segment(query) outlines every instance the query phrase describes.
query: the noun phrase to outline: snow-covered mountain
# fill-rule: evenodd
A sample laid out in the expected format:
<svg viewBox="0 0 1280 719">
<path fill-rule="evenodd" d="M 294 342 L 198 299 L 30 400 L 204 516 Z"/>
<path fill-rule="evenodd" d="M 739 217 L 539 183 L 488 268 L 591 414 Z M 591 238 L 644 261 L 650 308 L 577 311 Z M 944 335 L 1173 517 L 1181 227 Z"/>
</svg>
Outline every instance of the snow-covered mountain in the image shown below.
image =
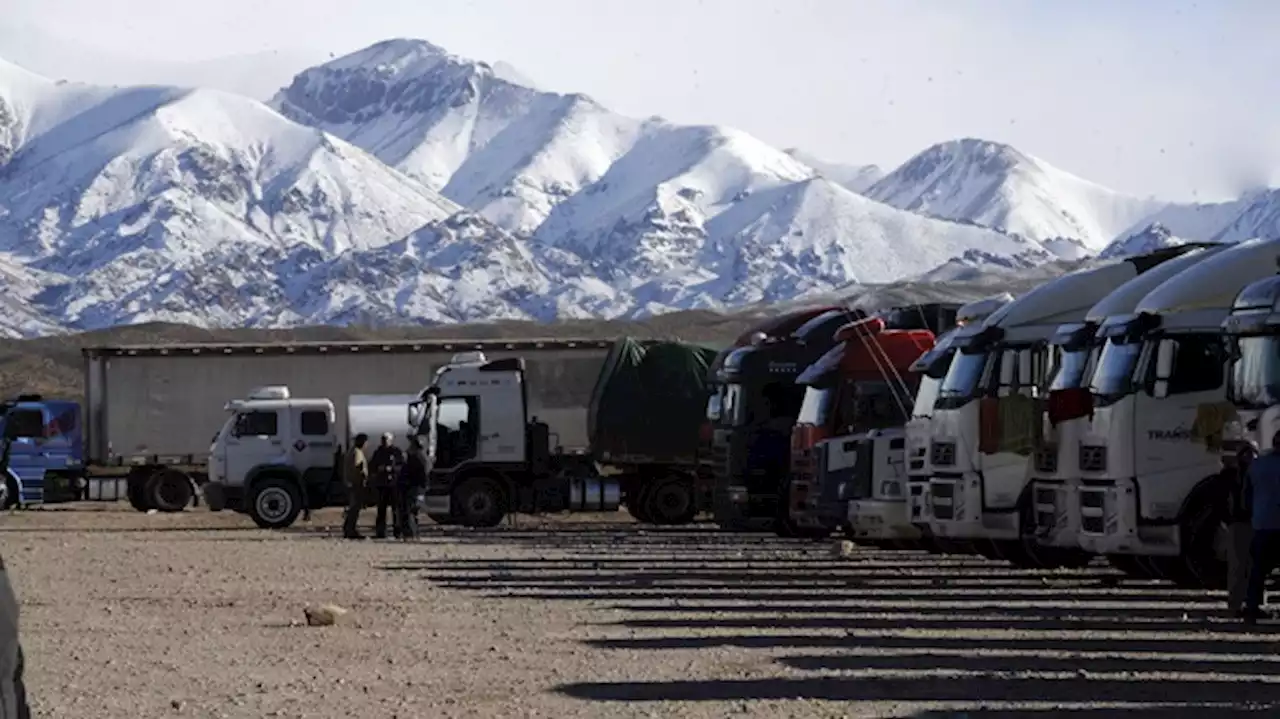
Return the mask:
<svg viewBox="0 0 1280 719">
<path fill-rule="evenodd" d="M 937 144 L 920 153 L 867 189 L 867 196 L 893 206 L 933 216 L 996 228 L 1042 241 L 1062 237 L 1077 238 L 1097 252 L 1132 225 L 1162 208 L 1167 203 L 1128 197 L 1060 170 L 1007 145 L 970 138 Z"/>
<path fill-rule="evenodd" d="M 822 176 L 857 193 L 865 193 L 871 186 L 884 177 L 884 170 L 877 165 L 854 165 L 828 162 L 797 148 L 789 148 L 785 152 L 801 162 L 813 168 Z"/>
</svg>

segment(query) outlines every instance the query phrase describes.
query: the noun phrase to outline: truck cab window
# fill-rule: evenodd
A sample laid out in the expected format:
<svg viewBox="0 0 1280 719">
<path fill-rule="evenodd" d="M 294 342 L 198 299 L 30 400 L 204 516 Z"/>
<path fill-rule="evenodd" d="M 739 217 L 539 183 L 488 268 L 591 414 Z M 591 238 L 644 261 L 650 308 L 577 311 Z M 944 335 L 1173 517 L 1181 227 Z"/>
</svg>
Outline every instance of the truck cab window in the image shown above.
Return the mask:
<svg viewBox="0 0 1280 719">
<path fill-rule="evenodd" d="M 238 437 L 253 436 L 264 436 L 273 437 L 278 435 L 278 415 L 274 412 L 258 410 L 239 414 L 236 419 L 234 435 Z"/>
<path fill-rule="evenodd" d="M 1219 338 L 1215 336 L 1201 335 L 1190 335 L 1176 337 L 1177 342 L 1172 375 L 1169 381 L 1169 395 L 1211 391 L 1221 387 L 1224 379 L 1223 372 L 1225 353 Z"/>
<path fill-rule="evenodd" d="M 452 467 L 477 456 L 478 446 L 478 403 L 475 397 L 451 397 L 441 399 L 438 404 L 437 437 L 437 459 L 439 467 Z"/>
<path fill-rule="evenodd" d="M 323 436 L 329 434 L 329 419 L 326 412 L 314 410 L 302 411 L 299 419 L 300 433 L 305 436 Z"/>
<path fill-rule="evenodd" d="M 7 414 L 4 422 L 5 426 L 5 435 L 12 438 L 40 438 L 45 436 L 45 428 L 42 411 L 36 409 L 14 409 Z"/>
</svg>

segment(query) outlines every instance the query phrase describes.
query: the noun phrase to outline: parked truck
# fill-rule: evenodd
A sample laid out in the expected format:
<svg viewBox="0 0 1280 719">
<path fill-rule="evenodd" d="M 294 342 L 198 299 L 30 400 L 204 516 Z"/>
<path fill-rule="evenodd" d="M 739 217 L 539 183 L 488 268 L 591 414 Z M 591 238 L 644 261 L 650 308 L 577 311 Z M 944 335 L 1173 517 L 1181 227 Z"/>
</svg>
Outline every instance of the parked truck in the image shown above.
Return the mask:
<svg viewBox="0 0 1280 719">
<path fill-rule="evenodd" d="M 1247 285 L 1236 297 L 1230 314 L 1223 324 L 1230 364 L 1227 376 L 1227 396 L 1235 410 L 1225 424 L 1222 450 L 1224 463 L 1234 469 L 1236 453 L 1246 441 L 1261 450 L 1270 448 L 1274 438 L 1280 430 L 1280 256 L 1276 256 L 1278 274 Z"/>
<path fill-rule="evenodd" d="M 211 440 L 227 420 L 223 408 L 227 400 L 255 387 L 286 386 L 298 397 L 333 397 L 337 438 L 347 436 L 348 396 L 403 393 L 418 386 L 456 353 L 481 350 L 493 358 L 527 356 L 527 371 L 535 386 L 528 402 L 567 445 L 586 446 L 585 421 L 591 388 L 612 342 L 603 339 L 527 339 L 523 340 L 439 340 L 372 342 L 341 341 L 256 344 L 191 344 L 84 348 L 85 386 L 83 421 L 85 499 L 113 501 L 126 498 L 137 510 L 179 511 L 193 502 L 208 479 Z"/>
<path fill-rule="evenodd" d="M 80 497 L 85 485 L 85 470 L 83 460 L 79 404 L 62 400 L 47 400 L 38 395 L 31 394 L 0 402 L 0 432 L 8 459 L 0 477 L 0 509 L 35 506 L 51 501 L 66 501 Z"/>
<path fill-rule="evenodd" d="M 848 505 L 860 497 L 905 496 L 905 473 L 902 428 L 909 414 L 918 381 L 908 370 L 915 361 L 934 346 L 934 334 L 928 330 L 888 330 L 884 319 L 872 317 L 846 325 L 836 332 L 837 346 L 798 376 L 797 383 L 804 387 L 804 399 L 792 435 L 792 456 L 789 514 L 796 535 L 826 536 L 839 529 L 853 534 Z"/>
<path fill-rule="evenodd" d="M 1185 270 L 1147 294 L 1131 315 L 1108 318 L 1099 331 L 1107 339 L 1091 384 L 1095 407 L 1080 440 L 1079 545 L 1094 554 L 1139 556 L 1161 577 L 1187 587 L 1221 587 L 1225 581 L 1225 560 L 1219 550 L 1227 489 L 1221 475 L 1220 444 L 1227 419 L 1227 353 L 1221 330 L 1242 288 L 1270 274 L 1280 241 L 1253 241 L 1238 244 Z"/>
<path fill-rule="evenodd" d="M 1034 540 L 1029 476 L 1031 457 L 1038 439 L 1043 407 L 1041 401 L 1049 359 L 1048 342 L 1061 324 L 1081 321 L 1092 306 L 1124 282 L 1186 251 L 1175 248 L 1077 271 L 1040 286 L 993 313 L 981 326 L 963 328 L 952 341 L 958 351 L 940 388 L 930 424 L 932 477 L 927 488 L 930 511 L 929 527 L 933 536 L 969 540 L 982 555 L 1004 559 L 1019 567 L 1052 567 L 1081 566 L 1089 560 L 1083 552 L 1041 546 Z"/>
<path fill-rule="evenodd" d="M 1094 406 L 1089 387 L 1104 341 L 1098 330 L 1108 317 L 1130 314 L 1148 293 L 1190 267 L 1227 249 L 1229 245 L 1187 246 L 1185 254 L 1169 260 L 1127 281 L 1091 308 L 1082 322 L 1061 325 L 1050 340 L 1051 363 L 1047 383 L 1046 410 L 1041 419 L 1041 441 L 1036 448 L 1031 473 L 1034 530 L 1039 543 L 1047 546 L 1073 550 L 1079 548 L 1080 437 Z M 1132 576 L 1145 578 L 1154 574 L 1132 555 L 1112 555 L 1108 558 L 1115 567 Z"/>
<path fill-rule="evenodd" d="M 427 514 L 439 523 L 478 527 L 496 526 L 508 514 L 571 511 L 614 511 L 624 504 L 640 520 L 658 524 L 686 524 L 709 499 L 712 483 L 703 441 L 708 396 L 707 371 L 717 351 L 680 342 L 638 342 L 626 339 L 616 342 L 596 382 L 587 419 L 589 443 L 586 448 L 568 449 L 555 440 L 550 427 L 526 402 L 531 389 L 523 358 L 491 360 L 482 353 L 462 354 L 437 372 L 431 385 L 418 396 L 424 401 L 434 392 L 438 418 L 435 423 L 436 461 L 426 496 Z M 409 407 L 409 423 L 420 436 L 429 436 L 429 426 L 418 402 Z"/>
</svg>

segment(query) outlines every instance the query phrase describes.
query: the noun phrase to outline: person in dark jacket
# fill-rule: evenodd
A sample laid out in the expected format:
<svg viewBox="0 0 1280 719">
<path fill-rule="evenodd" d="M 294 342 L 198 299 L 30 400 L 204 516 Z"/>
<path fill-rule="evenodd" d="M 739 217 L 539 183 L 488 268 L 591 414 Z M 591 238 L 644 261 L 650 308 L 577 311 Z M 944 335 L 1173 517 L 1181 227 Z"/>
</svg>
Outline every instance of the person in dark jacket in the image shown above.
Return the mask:
<svg viewBox="0 0 1280 719">
<path fill-rule="evenodd" d="M 1250 549 L 1251 560 L 1244 613 L 1245 622 L 1251 623 L 1264 616 L 1265 585 L 1269 575 L 1280 559 L 1280 431 L 1273 436 L 1271 448 L 1253 461 L 1246 473 L 1246 489 L 1251 506 L 1253 537 Z"/>
<path fill-rule="evenodd" d="M 374 452 L 370 460 L 370 486 L 376 493 L 375 538 L 382 539 L 386 538 L 388 510 L 392 510 L 393 534 L 399 539 L 401 526 L 394 519 L 395 495 L 395 488 L 400 469 L 404 462 L 404 455 L 400 449 L 393 444 L 393 435 L 388 432 L 382 436 L 380 445 Z"/>
<path fill-rule="evenodd" d="M 19 613 L 17 600 L 4 565 L 3 558 L 0 556 L 0 719 L 30 719 L 31 715 L 24 683 L 24 657 L 19 641 Z"/>
<path fill-rule="evenodd" d="M 1250 562 L 1250 549 L 1253 534 L 1250 495 L 1247 479 L 1247 472 L 1257 453 L 1256 447 L 1247 443 L 1236 452 L 1235 466 L 1227 469 L 1228 481 L 1228 499 L 1226 520 L 1228 532 L 1228 592 L 1227 601 L 1228 611 L 1242 616 L 1245 608 Z"/>
<path fill-rule="evenodd" d="M 398 476 L 396 488 L 396 520 L 399 530 L 399 536 L 405 539 L 415 538 L 418 534 L 417 512 L 415 507 L 417 495 L 426 488 L 431 467 L 431 459 L 418 436 L 410 436 L 410 447 Z"/>
</svg>

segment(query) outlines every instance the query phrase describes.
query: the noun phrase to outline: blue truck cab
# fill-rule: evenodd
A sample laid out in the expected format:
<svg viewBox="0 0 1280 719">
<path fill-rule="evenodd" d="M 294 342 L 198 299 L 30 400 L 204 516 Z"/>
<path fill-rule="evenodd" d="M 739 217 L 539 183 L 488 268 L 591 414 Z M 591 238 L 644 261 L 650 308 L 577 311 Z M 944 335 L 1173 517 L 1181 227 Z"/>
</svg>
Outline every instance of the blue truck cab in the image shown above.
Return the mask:
<svg viewBox="0 0 1280 719">
<path fill-rule="evenodd" d="M 0 508 L 23 507 L 39 505 L 47 501 L 66 501 L 78 498 L 84 489 L 83 437 L 79 405 L 73 401 L 47 400 L 38 395 L 22 395 L 14 399 L 0 401 L 0 474 L 4 484 L 0 489 Z"/>
</svg>

